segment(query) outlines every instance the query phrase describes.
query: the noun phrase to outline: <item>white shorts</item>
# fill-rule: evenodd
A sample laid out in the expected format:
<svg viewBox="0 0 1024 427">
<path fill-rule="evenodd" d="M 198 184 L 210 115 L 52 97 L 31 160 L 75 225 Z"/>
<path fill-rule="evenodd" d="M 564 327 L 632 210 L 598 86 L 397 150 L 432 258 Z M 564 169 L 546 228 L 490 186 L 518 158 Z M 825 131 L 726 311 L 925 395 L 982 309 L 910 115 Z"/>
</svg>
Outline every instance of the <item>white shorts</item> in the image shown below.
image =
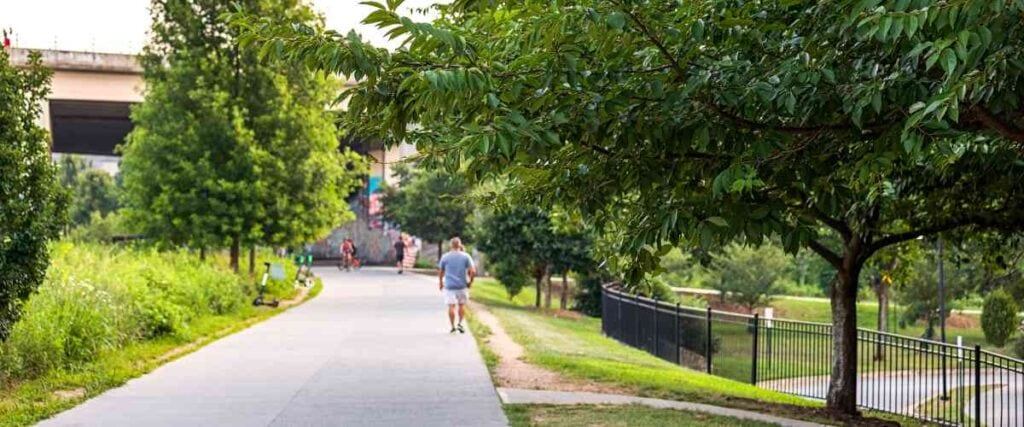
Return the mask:
<svg viewBox="0 0 1024 427">
<path fill-rule="evenodd" d="M 447 289 L 446 287 L 443 291 L 445 302 L 448 305 L 457 305 L 455 304 L 464 305 L 468 303 L 469 297 L 469 292 L 468 288 L 456 289 Z"/>
</svg>

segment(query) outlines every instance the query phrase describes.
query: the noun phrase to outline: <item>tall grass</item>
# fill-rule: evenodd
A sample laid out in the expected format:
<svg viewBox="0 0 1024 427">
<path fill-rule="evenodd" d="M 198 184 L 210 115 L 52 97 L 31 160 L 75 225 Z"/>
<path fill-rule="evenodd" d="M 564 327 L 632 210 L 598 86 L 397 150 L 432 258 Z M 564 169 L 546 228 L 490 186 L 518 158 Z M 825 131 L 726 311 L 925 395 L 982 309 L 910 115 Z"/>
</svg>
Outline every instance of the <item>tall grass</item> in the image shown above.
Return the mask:
<svg viewBox="0 0 1024 427">
<path fill-rule="evenodd" d="M 51 264 L 44 282 L 25 304 L 22 317 L 14 326 L 8 339 L 0 345 L 0 380 L 13 381 L 34 378 L 56 369 L 71 369 L 94 360 L 105 352 L 115 351 L 131 343 L 172 336 L 187 340 L 190 336 L 190 325 L 202 317 L 223 315 L 253 309 L 249 304 L 255 292 L 252 278 L 232 273 L 217 262 L 200 262 L 198 256 L 181 251 L 159 251 L 152 249 L 63 242 L 54 245 Z M 275 294 L 285 296 L 292 288 L 288 275 L 285 280 L 271 286 Z"/>
</svg>

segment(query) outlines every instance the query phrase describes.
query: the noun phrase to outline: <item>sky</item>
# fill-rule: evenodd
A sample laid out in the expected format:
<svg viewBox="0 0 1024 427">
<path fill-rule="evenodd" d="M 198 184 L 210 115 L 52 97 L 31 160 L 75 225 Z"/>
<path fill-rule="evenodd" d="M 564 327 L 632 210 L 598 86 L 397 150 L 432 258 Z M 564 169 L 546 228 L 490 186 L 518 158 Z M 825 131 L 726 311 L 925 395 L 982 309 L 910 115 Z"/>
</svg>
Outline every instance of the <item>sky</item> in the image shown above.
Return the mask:
<svg viewBox="0 0 1024 427">
<path fill-rule="evenodd" d="M 146 41 L 146 33 L 150 23 L 149 10 L 149 0 L 0 0 L 0 29 L 13 30 L 12 43 L 14 47 L 119 53 L 138 53 Z M 344 33 L 354 29 L 375 45 L 385 44 L 386 40 L 378 30 L 359 23 L 372 8 L 359 4 L 361 0 L 305 0 L 326 17 L 327 27 Z M 435 0 L 406 0 L 402 9 L 421 8 L 437 2 Z M 414 15 L 410 12 L 406 15 L 418 20 L 427 20 L 421 15 Z"/>
</svg>

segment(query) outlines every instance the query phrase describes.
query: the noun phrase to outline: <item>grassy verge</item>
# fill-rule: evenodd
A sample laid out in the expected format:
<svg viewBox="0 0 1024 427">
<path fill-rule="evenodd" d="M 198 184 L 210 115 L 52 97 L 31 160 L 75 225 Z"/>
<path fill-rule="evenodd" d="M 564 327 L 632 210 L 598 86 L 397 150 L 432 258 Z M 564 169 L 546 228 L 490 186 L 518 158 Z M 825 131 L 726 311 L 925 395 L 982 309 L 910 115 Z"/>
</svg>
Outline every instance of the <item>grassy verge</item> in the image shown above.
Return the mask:
<svg viewBox="0 0 1024 427">
<path fill-rule="evenodd" d="M 528 308 L 533 299 L 533 289 L 526 289 L 512 301 L 508 299 L 503 288 L 493 280 L 480 280 L 473 293 L 474 299 L 488 306 L 489 310 L 497 317 L 511 337 L 525 348 L 528 362 L 583 380 L 608 383 L 633 390 L 639 395 L 741 407 L 756 406 L 764 403 L 796 407 L 818 407 L 817 403 L 796 397 L 765 390 L 750 385 L 681 368 L 636 349 L 621 344 L 602 335 L 600 331 L 600 319 L 585 317 L 556 317 L 544 315 Z"/>
<path fill-rule="evenodd" d="M 64 410 L 216 340 L 281 312 L 286 309 L 250 306 L 255 289 L 251 278 L 233 273 L 218 266 L 219 262 L 200 263 L 189 254 L 88 245 L 63 245 L 58 245 L 45 283 L 26 305 L 24 315 L 15 326 L 10 337 L 0 347 L 0 427 L 30 425 Z M 269 293 L 278 298 L 295 297 L 297 292 L 287 280 L 271 283 Z M 312 298 L 323 288 L 318 279 L 304 300 Z"/>
<path fill-rule="evenodd" d="M 493 280 L 481 279 L 473 290 L 473 298 L 484 305 L 497 317 L 508 334 L 526 350 L 526 361 L 573 378 L 591 382 L 608 384 L 629 390 L 632 394 L 649 397 L 705 403 L 825 423 L 834 421 L 823 415 L 821 403 L 756 387 L 750 384 L 683 368 L 642 351 L 622 344 L 601 334 L 601 319 L 577 315 L 557 316 L 546 315 L 531 308 L 535 296 L 532 289 L 526 289 L 514 299 L 509 299 L 503 287 Z M 900 422 L 904 425 L 919 425 L 915 422 L 903 418 L 871 413 L 871 416 Z M 749 367 L 749 360 L 740 361 L 738 355 L 733 362 Z"/>
<path fill-rule="evenodd" d="M 573 427 L 594 426 L 647 426 L 668 425 L 701 427 L 710 426 L 751 427 L 774 426 L 773 424 L 671 409 L 656 409 L 637 405 L 619 406 L 593 406 L 505 405 L 505 411 L 512 427 L 543 426 Z"/>
</svg>

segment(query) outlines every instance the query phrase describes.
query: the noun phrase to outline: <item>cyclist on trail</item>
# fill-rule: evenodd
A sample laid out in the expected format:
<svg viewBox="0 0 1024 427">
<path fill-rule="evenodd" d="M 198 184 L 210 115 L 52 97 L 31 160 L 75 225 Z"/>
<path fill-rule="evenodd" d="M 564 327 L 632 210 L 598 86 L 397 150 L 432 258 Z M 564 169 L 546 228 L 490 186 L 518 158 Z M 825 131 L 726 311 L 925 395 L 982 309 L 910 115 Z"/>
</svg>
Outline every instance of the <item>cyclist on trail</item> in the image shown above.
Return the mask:
<svg viewBox="0 0 1024 427">
<path fill-rule="evenodd" d="M 349 271 L 353 264 L 353 260 L 355 252 L 355 248 L 354 244 L 351 239 L 346 238 L 343 241 L 340 248 L 341 252 L 341 258 L 339 268 L 343 268 L 344 270 Z"/>
</svg>

